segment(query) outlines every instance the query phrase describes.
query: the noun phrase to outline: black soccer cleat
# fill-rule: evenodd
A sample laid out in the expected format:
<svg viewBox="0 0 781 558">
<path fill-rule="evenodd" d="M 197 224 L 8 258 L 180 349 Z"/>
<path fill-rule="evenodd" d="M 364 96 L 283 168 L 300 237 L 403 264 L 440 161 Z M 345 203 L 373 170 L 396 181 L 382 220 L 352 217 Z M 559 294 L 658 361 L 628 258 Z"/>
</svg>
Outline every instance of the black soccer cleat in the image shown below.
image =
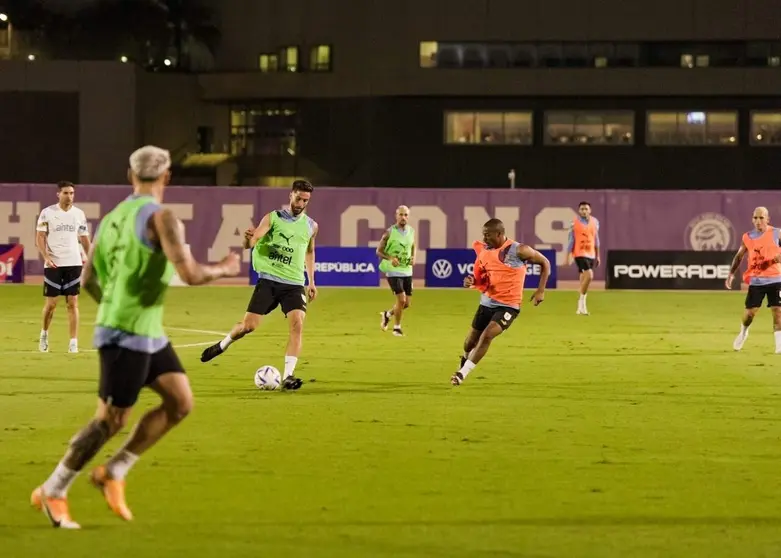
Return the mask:
<svg viewBox="0 0 781 558">
<path fill-rule="evenodd" d="M 460 371 L 455 373 L 454 373 L 452 377 L 451 378 L 451 383 L 453 386 L 457 386 L 461 385 L 464 381 L 464 377 Z"/>
<path fill-rule="evenodd" d="M 388 312 L 387 311 L 383 311 L 382 313 L 381 311 L 381 327 L 382 331 L 386 331 L 388 327 L 390 320 L 390 316 Z"/>
<path fill-rule="evenodd" d="M 282 381 L 281 386 L 282 390 L 297 390 L 302 387 L 303 383 L 301 379 L 291 375 L 286 378 Z"/>
<path fill-rule="evenodd" d="M 205 363 L 213 359 L 218 356 L 224 352 L 219 343 L 208 347 L 202 352 L 200 360 Z"/>
</svg>

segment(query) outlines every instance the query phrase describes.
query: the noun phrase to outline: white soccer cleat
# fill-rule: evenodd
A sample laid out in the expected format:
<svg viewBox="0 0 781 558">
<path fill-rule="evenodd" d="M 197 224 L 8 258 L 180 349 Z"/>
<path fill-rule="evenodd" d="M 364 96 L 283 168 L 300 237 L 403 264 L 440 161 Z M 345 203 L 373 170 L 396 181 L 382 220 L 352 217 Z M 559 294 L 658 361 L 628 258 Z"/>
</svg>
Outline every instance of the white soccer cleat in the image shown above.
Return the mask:
<svg viewBox="0 0 781 558">
<path fill-rule="evenodd" d="M 42 337 L 41 337 L 39 341 L 39 351 L 43 353 L 47 353 L 49 351 L 48 338 Z"/>
<path fill-rule="evenodd" d="M 69 344 L 68 353 L 77 353 L 79 352 L 78 348 L 78 344 L 75 342 L 70 342 Z"/>
<path fill-rule="evenodd" d="M 584 306 L 580 306 L 577 311 L 576 314 L 579 315 L 589 315 L 589 314 L 586 307 Z"/>
<path fill-rule="evenodd" d="M 733 343 L 733 349 L 736 351 L 740 351 L 745 343 L 746 340 L 748 336 L 748 332 L 744 333 L 746 334 L 738 334 Z"/>
</svg>

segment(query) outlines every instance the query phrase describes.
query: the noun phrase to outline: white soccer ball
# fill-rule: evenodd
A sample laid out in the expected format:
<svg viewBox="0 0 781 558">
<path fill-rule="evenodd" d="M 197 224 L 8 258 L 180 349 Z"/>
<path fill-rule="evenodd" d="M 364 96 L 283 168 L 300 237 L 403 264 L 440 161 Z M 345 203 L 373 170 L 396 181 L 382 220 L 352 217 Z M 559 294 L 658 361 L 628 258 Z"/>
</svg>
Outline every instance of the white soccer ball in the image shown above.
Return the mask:
<svg viewBox="0 0 781 558">
<path fill-rule="evenodd" d="M 255 385 L 262 390 L 275 390 L 281 385 L 281 375 L 278 369 L 269 365 L 264 365 L 257 370 L 254 377 Z"/>
</svg>

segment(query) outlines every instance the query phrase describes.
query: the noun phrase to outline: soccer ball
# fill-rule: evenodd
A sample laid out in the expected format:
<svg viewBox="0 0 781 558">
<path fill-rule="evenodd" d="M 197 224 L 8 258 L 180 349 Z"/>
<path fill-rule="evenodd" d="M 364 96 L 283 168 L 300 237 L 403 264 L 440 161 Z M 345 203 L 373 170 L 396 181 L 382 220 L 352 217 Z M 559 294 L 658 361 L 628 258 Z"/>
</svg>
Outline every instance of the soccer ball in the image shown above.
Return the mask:
<svg viewBox="0 0 781 558">
<path fill-rule="evenodd" d="M 255 385 L 262 390 L 275 390 L 281 385 L 281 375 L 278 369 L 269 365 L 264 365 L 257 370 L 254 377 Z"/>
</svg>

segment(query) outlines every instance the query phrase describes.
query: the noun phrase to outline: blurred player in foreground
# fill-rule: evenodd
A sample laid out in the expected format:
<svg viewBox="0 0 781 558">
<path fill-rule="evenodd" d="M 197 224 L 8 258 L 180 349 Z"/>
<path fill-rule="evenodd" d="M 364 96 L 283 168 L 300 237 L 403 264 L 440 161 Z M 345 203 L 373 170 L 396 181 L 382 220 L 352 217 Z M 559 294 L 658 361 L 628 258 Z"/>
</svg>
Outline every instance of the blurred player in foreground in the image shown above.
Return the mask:
<svg viewBox="0 0 781 558">
<path fill-rule="evenodd" d="M 725 283 L 728 290 L 732 288 L 734 277 L 740 266 L 744 256 L 748 252 L 748 267 L 742 278 L 749 285 L 745 303 L 745 309 L 740 332 L 732 344 L 735 351 L 741 350 L 749 334 L 749 329 L 764 299 L 767 298 L 767 305 L 772 311 L 775 343 L 775 353 L 781 353 L 781 251 L 779 247 L 779 229 L 769 226 L 769 211 L 764 207 L 758 207 L 754 210 L 752 218 L 755 229 L 743 235 L 741 244 L 733 259 L 730 273 Z"/>
<path fill-rule="evenodd" d="M 573 222 L 569 234 L 566 265 L 570 265 L 574 259 L 579 271 L 579 278 L 580 282 L 578 308 L 575 314 L 582 315 L 588 315 L 586 300 L 589 287 L 593 279 L 593 269 L 600 265 L 599 221 L 591 215 L 591 207 L 589 202 L 584 201 L 579 203 L 578 216 Z"/>
<path fill-rule="evenodd" d="M 409 307 L 413 289 L 412 278 L 415 261 L 416 248 L 415 241 L 415 230 L 408 225 L 409 215 L 409 207 L 402 205 L 397 208 L 395 216 L 397 222 L 383 234 L 376 252 L 381 259 L 379 267 L 386 275 L 389 286 L 396 298 L 395 304 L 391 309 L 381 312 L 381 330 L 386 331 L 391 318 L 394 318 L 393 335 L 398 336 L 403 336 L 401 325 L 403 311 Z"/>
<path fill-rule="evenodd" d="M 95 418 L 71 439 L 69 449 L 50 477 L 31 494 L 31 504 L 44 512 L 55 528 L 78 529 L 69 512 L 67 492 L 79 472 L 126 423 L 142 388 L 147 386 L 161 396 L 161 404 L 142 417 L 124 445 L 108 462 L 92 471 L 91 481 L 103 494 L 110 509 L 122 519 L 131 520 L 133 516 L 125 500 L 125 477 L 140 456 L 187 416 L 192 407 L 193 395 L 183 367 L 163 330 L 163 303 L 168 284 L 175 270 L 183 281 L 190 285 L 200 285 L 222 277 L 235 276 L 240 272 L 240 257 L 232 253 L 216 266 L 196 263 L 183 241 L 181 224 L 170 210 L 162 208 L 163 191 L 170 179 L 170 156 L 168 151 L 147 145 L 131 154 L 129 176 L 135 192 L 105 216 L 100 225 L 82 275 L 82 287 L 99 303 L 94 338 L 100 361 L 99 401 Z"/>
<path fill-rule="evenodd" d="M 252 264 L 259 278 L 242 321 L 237 323 L 223 340 L 203 351 L 200 361 L 207 362 L 223 353 L 231 344 L 257 329 L 262 317 L 270 313 L 279 305 L 289 322 L 289 336 L 286 350 L 282 389 L 299 390 L 303 382 L 294 375 L 302 345 L 303 328 L 308 302 L 314 300 L 317 294 L 314 275 L 315 265 L 315 240 L 318 230 L 318 224 L 304 213 L 313 192 L 313 184 L 304 180 L 296 180 L 291 187 L 289 209 L 274 211 L 265 215 L 257 228 L 245 230 L 244 249 L 252 249 Z M 305 287 L 305 271 L 310 283 Z"/>
<path fill-rule="evenodd" d="M 40 212 L 36 228 L 36 246 L 44 261 L 44 282 L 43 293 L 45 303 L 42 314 L 42 328 L 39 340 L 39 350 L 47 353 L 49 349 L 49 338 L 48 331 L 57 305 L 58 297 L 64 296 L 68 312 L 70 337 L 68 353 L 77 353 L 79 320 L 78 299 L 80 291 L 80 278 L 83 264 L 82 249 L 84 254 L 89 253 L 90 247 L 88 224 L 84 212 L 74 205 L 75 190 L 72 182 L 62 181 L 57 184 L 57 193 L 58 203 L 47 207 Z"/>
<path fill-rule="evenodd" d="M 493 339 L 509 328 L 520 312 L 527 262 L 538 264 L 542 267 L 538 289 L 533 293 L 531 300 L 536 306 L 543 302 L 545 289 L 551 270 L 549 260 L 535 249 L 507 238 L 502 220 L 492 219 L 483 224 L 483 243 L 476 241 L 472 244 L 477 254 L 474 276 L 465 277 L 464 286 L 468 288 L 473 286 L 482 292 L 478 309 L 473 319 L 471 329 L 464 343 L 464 354 L 461 358 L 461 368 L 451 377 L 451 383 L 457 386 L 463 383 L 467 376 L 486 354 Z"/>
</svg>

